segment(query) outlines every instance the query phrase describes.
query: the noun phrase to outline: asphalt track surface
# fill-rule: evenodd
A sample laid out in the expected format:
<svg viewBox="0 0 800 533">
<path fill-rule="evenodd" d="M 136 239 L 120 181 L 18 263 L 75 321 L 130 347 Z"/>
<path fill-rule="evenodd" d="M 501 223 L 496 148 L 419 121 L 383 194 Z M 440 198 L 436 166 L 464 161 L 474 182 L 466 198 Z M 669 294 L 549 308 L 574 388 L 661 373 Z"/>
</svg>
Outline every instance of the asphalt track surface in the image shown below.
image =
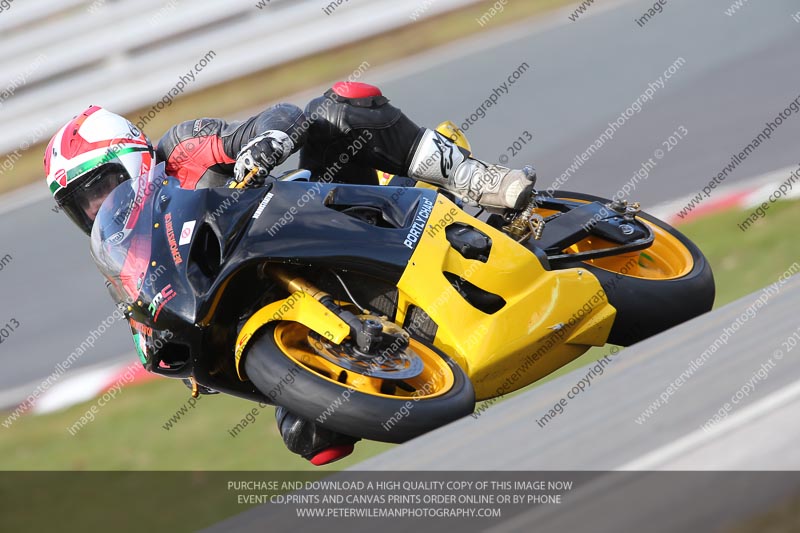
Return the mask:
<svg viewBox="0 0 800 533">
<path fill-rule="evenodd" d="M 677 128 L 683 126 L 689 133 L 671 150 L 632 195 L 646 206 L 697 191 L 800 93 L 800 57 L 796 54 L 800 27 L 790 16 L 798 7 L 792 0 L 750 2 L 731 18 L 723 13 L 730 3 L 723 0 L 703 1 L 671 0 L 662 12 L 640 29 L 634 21 L 652 2 L 597 3 L 576 22 L 569 22 L 566 11 L 514 28 L 494 31 L 490 23 L 471 41 L 391 66 L 375 66 L 362 80 L 380 84 L 387 95 L 418 123 L 431 126 L 448 117 L 461 125 L 522 62 L 531 67 L 468 132 L 477 156 L 494 161 L 507 154 L 509 166 L 535 162 L 542 188 L 550 184 L 629 106 L 680 57 L 686 61 L 670 80 L 562 187 L 609 196 L 618 190 Z M 0 200 L 0 257 L 10 254 L 14 259 L 0 271 L 0 325 L 16 318 L 21 327 L 0 346 L 0 396 L 8 402 L 10 389 L 23 398 L 62 361 L 112 312 L 110 300 L 88 254 L 88 243 L 63 216 L 52 211 L 53 203 L 42 190 L 21 208 L 10 209 Z M 800 118 L 788 120 L 726 180 L 730 183 L 795 163 Z M 129 329 L 119 323 L 106 333 L 72 368 L 80 368 L 111 361 L 133 360 Z M 526 130 L 535 138 L 512 158 L 508 148 Z M 156 139 L 162 132 L 147 132 Z"/>
</svg>

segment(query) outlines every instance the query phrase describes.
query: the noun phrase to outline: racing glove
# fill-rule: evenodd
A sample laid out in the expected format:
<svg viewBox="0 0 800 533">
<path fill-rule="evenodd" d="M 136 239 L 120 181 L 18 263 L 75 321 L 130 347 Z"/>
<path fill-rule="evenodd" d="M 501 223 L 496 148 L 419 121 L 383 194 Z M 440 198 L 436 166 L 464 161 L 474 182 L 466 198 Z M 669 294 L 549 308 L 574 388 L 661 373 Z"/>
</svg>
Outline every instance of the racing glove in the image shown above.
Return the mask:
<svg viewBox="0 0 800 533">
<path fill-rule="evenodd" d="M 258 171 L 251 181 L 251 185 L 262 185 L 265 178 L 273 168 L 284 162 L 291 154 L 294 148 L 294 143 L 285 132 L 277 130 L 268 130 L 252 139 L 239 151 L 234 168 L 234 177 L 237 182 L 241 183 L 244 179 L 255 167 Z"/>
</svg>

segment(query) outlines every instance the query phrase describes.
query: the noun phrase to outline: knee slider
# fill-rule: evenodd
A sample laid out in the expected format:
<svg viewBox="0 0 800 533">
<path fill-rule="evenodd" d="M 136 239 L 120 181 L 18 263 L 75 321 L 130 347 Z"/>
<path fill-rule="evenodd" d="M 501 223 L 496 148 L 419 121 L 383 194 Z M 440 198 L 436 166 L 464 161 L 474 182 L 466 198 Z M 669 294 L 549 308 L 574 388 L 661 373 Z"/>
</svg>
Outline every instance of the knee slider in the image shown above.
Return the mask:
<svg viewBox="0 0 800 533">
<path fill-rule="evenodd" d="M 294 453 L 299 455 L 308 460 L 321 451 L 335 445 L 355 443 L 358 439 L 323 428 L 310 421 L 297 416 L 282 407 L 277 407 L 276 416 L 279 431 L 287 448 Z"/>
</svg>

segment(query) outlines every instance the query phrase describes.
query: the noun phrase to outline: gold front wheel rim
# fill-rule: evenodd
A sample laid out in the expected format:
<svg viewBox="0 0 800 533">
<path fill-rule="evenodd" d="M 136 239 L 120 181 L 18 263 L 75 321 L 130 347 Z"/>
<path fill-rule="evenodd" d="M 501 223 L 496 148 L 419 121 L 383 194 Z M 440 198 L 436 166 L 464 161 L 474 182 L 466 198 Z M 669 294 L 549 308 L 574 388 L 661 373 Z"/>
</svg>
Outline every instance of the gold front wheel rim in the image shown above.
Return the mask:
<svg viewBox="0 0 800 533">
<path fill-rule="evenodd" d="M 282 322 L 274 329 L 274 340 L 278 348 L 286 357 L 316 376 L 345 389 L 354 389 L 362 393 L 385 398 L 411 400 L 415 401 L 429 399 L 444 395 L 451 390 L 455 382 L 455 376 L 452 368 L 436 351 L 415 339 L 410 339 L 409 348 L 423 360 L 424 368 L 420 375 L 410 379 L 402 380 L 402 384 L 389 380 L 372 377 L 349 371 L 316 354 L 308 344 L 307 339 L 309 328 L 297 322 Z"/>
</svg>

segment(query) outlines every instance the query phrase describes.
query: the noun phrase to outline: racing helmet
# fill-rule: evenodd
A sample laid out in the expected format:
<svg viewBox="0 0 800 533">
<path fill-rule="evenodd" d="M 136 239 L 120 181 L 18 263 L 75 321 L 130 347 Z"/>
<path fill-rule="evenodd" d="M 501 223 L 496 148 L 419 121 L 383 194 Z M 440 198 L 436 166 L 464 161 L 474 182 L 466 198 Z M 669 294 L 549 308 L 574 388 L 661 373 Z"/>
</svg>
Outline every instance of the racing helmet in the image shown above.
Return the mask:
<svg viewBox="0 0 800 533">
<path fill-rule="evenodd" d="M 90 235 L 94 219 L 100 206 L 109 193 L 121 183 L 147 175 L 155 161 L 155 152 L 148 137 L 132 123 L 123 117 L 96 106 L 91 106 L 62 127 L 50 140 L 44 156 L 44 163 L 47 185 L 57 204 L 84 233 Z"/>
</svg>

